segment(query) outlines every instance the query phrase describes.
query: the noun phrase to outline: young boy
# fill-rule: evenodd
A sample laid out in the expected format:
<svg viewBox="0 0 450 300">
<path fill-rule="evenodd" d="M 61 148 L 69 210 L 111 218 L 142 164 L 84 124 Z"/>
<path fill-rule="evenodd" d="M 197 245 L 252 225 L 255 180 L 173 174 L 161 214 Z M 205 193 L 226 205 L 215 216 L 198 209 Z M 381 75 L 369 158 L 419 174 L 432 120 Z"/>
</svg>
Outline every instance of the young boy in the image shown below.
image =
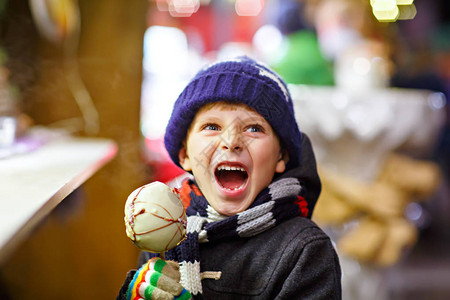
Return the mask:
<svg viewBox="0 0 450 300">
<path fill-rule="evenodd" d="M 176 101 L 165 135 L 165 145 L 173 161 L 185 170 L 193 174 L 194 179 L 183 182 L 180 192 L 188 216 L 186 240 L 165 254 L 166 261 L 153 258 L 155 254 L 143 252 L 140 260 L 141 270 L 130 272 L 118 299 L 136 299 L 187 299 L 191 296 L 196 299 L 341 299 L 340 267 L 338 259 L 330 240 L 310 219 L 321 188 L 314 156 L 309 139 L 301 133 L 295 120 L 292 102 L 286 86 L 279 76 L 265 66 L 247 57 L 238 58 L 216 63 L 200 71 L 187 86 Z"/>
</svg>

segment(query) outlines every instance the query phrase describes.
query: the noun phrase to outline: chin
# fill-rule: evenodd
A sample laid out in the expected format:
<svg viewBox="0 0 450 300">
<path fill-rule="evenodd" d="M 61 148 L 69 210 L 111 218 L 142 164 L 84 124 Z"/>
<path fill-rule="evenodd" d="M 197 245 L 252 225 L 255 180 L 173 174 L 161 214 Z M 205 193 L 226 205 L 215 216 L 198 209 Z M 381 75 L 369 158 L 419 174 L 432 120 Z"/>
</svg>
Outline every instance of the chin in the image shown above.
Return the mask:
<svg viewBox="0 0 450 300">
<path fill-rule="evenodd" d="M 224 203 L 217 205 L 213 206 L 216 211 L 222 215 L 231 216 L 244 211 L 249 207 L 251 203 L 250 203 L 247 205 L 243 205 L 243 203 L 240 203 L 240 205 L 234 205 L 233 203 L 229 204 Z"/>
</svg>

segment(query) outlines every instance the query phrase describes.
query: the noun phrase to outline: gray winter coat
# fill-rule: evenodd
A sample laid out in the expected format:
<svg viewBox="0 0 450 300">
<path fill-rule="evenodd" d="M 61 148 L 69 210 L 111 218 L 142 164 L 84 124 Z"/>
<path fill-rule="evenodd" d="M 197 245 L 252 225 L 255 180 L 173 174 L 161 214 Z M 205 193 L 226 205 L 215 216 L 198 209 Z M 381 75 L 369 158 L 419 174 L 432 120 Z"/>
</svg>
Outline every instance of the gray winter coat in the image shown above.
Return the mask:
<svg viewBox="0 0 450 300">
<path fill-rule="evenodd" d="M 208 279 L 202 280 L 203 294 L 203 299 L 325 299 L 341 299 L 341 274 L 339 262 L 335 251 L 327 235 L 309 219 L 298 217 L 287 221 L 269 230 L 251 238 L 212 244 L 205 243 L 200 245 L 201 257 L 201 272 L 208 271 L 222 271 L 220 280 Z M 140 265 L 144 263 L 153 255 L 147 252 L 143 252 L 140 259 Z M 134 273 L 130 272 L 124 286 L 126 288 Z"/>
<path fill-rule="evenodd" d="M 194 299 L 256 299 L 260 300 L 285 299 L 341 299 L 341 273 L 339 261 L 336 253 L 328 236 L 309 218 L 295 217 L 253 237 L 210 243 L 200 243 L 201 272 L 210 271 L 222 272 L 220 279 L 202 279 L 203 294 L 199 296 L 194 295 Z M 314 154 L 308 137 L 305 134 L 302 143 L 302 156 L 301 167 L 286 172 L 283 176 L 299 178 L 306 189 L 306 198 L 310 217 L 320 193 L 321 185 L 317 172 Z M 117 299 L 126 299 L 125 295 L 126 291 L 135 271 L 130 271 Z M 144 251 L 140 256 L 139 267 L 155 255 Z"/>
</svg>

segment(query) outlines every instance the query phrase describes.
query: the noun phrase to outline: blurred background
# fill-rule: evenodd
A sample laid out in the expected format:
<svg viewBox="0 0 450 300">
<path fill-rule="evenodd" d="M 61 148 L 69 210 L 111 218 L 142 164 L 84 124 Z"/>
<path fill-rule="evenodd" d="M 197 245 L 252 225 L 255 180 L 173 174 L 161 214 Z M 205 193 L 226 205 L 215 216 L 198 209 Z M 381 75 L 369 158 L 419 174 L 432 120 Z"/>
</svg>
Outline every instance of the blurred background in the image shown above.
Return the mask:
<svg viewBox="0 0 450 300">
<path fill-rule="evenodd" d="M 450 91 L 450 43 L 449 2 L 445 0 L 98 0 L 0 0 L 0 150 L 12 146 L 17 139 L 35 127 L 62 130 L 71 135 L 83 137 L 105 137 L 116 141 L 119 150 L 115 158 L 57 206 L 0 267 L 0 299 L 114 299 L 129 269 L 135 268 L 139 252 L 126 237 L 123 222 L 123 206 L 129 193 L 149 181 L 158 180 L 176 185 L 184 173 L 170 162 L 162 143 L 165 127 L 175 100 L 188 80 L 203 66 L 216 60 L 244 54 L 263 61 L 279 73 L 289 85 L 300 127 L 312 140 L 324 188 L 312 218 L 332 237 L 340 257 L 343 271 L 343 299 L 450 299 L 450 135 L 448 99 Z"/>
</svg>

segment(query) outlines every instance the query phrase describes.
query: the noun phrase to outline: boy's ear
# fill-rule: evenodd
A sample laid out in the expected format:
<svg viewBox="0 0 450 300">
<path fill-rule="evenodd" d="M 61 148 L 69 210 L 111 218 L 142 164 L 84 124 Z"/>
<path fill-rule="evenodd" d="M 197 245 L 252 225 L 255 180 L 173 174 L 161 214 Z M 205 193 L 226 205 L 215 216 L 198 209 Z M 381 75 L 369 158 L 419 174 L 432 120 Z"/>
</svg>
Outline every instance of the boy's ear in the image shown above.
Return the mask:
<svg viewBox="0 0 450 300">
<path fill-rule="evenodd" d="M 282 173 L 284 172 L 286 168 L 286 164 L 288 163 L 289 159 L 289 155 L 287 151 L 283 150 L 281 151 L 280 152 L 279 157 L 276 165 L 275 172 L 278 173 Z"/>
<path fill-rule="evenodd" d="M 179 152 L 178 158 L 179 156 L 179 162 L 182 167 L 185 171 L 192 171 L 192 169 L 189 157 L 187 154 L 186 148 L 184 147 L 182 147 Z"/>
</svg>

